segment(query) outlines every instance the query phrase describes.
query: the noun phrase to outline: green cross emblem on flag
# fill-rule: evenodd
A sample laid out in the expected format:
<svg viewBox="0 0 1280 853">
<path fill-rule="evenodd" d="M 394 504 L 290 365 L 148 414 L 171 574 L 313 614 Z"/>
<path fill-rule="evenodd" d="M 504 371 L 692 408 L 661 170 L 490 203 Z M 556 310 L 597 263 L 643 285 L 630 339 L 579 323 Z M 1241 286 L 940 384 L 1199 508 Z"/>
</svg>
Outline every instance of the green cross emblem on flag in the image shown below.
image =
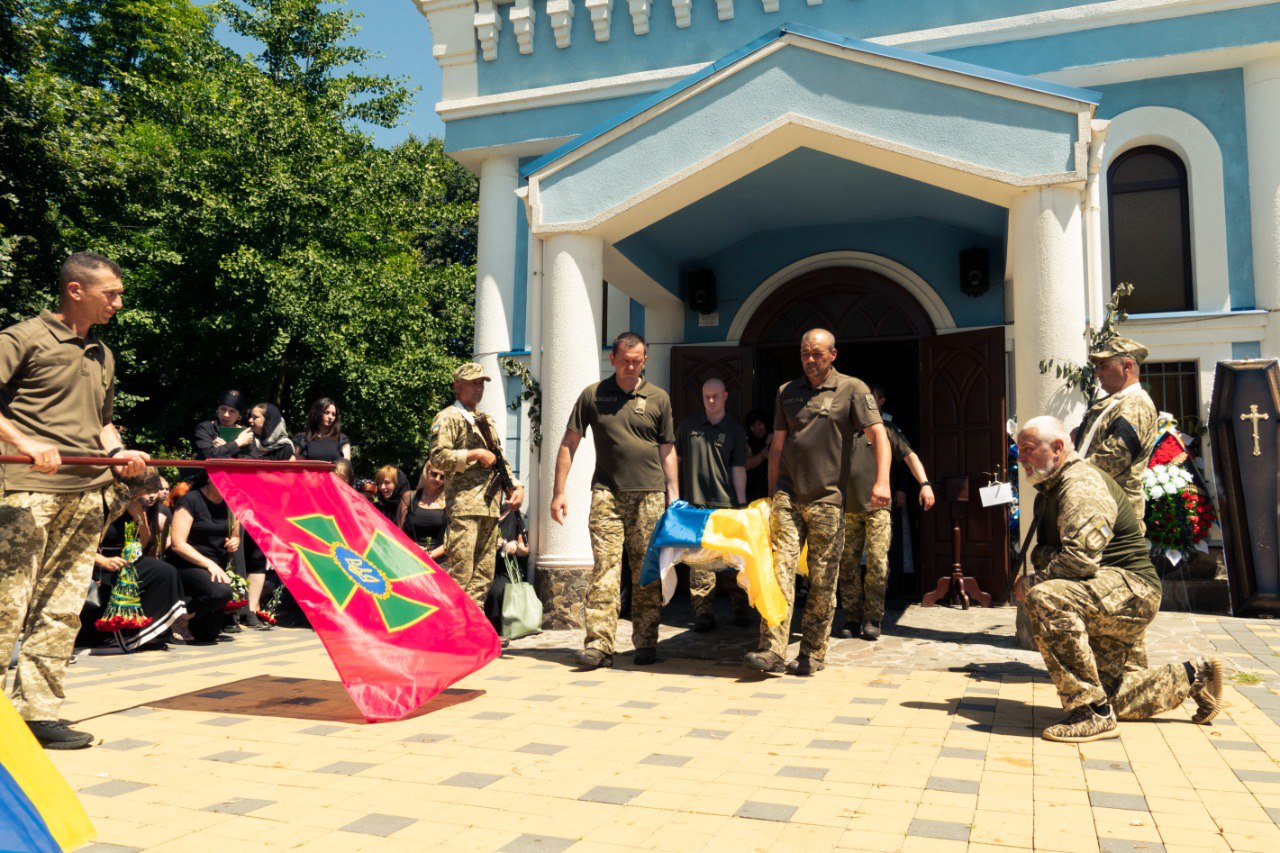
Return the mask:
<svg viewBox="0 0 1280 853">
<path fill-rule="evenodd" d="M 380 531 L 375 531 L 363 553 L 359 553 L 346 541 L 332 516 L 311 515 L 287 519 L 293 525 L 328 545 L 324 552 L 308 549 L 296 543 L 290 543 L 339 610 L 345 611 L 359 593 L 369 594 L 387 632 L 397 632 L 418 623 L 438 610 L 437 606 L 411 598 L 397 591 L 397 585 L 412 578 L 431 573 L 431 568 L 399 542 Z"/>
</svg>

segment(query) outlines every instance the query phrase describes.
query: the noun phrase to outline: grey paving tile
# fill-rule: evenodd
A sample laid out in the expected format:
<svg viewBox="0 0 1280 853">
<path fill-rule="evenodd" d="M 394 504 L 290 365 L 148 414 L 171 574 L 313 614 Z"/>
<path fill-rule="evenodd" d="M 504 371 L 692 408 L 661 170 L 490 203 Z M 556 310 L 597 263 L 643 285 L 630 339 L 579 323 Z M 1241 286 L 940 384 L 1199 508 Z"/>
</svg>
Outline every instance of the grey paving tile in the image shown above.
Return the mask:
<svg viewBox="0 0 1280 853">
<path fill-rule="evenodd" d="M 1257 752 L 1266 752 L 1261 746 L 1252 741 L 1239 741 L 1210 738 L 1211 742 L 1220 750 L 1246 751 Z"/>
<path fill-rule="evenodd" d="M 941 821 L 916 818 L 911 821 L 908 831 L 908 836 L 968 842 L 971 828 L 966 824 L 948 821 Z"/>
<path fill-rule="evenodd" d="M 590 687 L 599 685 L 605 682 L 599 680 L 577 680 L 570 683 L 573 686 Z"/>
<path fill-rule="evenodd" d="M 855 697 L 850 700 L 850 704 L 861 704 L 882 706 L 882 705 L 886 704 L 886 700 L 882 698 L 860 697 Z"/>
<path fill-rule="evenodd" d="M 838 716 L 831 721 L 835 724 L 842 725 L 865 726 L 869 725 L 871 719 L 864 717 Z"/>
<path fill-rule="evenodd" d="M 620 805 L 624 805 L 644 792 L 640 790 L 607 786 L 595 786 L 577 799 L 583 801 Z"/>
<path fill-rule="evenodd" d="M 229 800 L 209 806 L 202 809 L 205 811 L 238 815 L 244 815 L 273 804 L 277 801 L 246 798 L 234 798 Z"/>
<path fill-rule="evenodd" d="M 537 694 L 526 697 L 526 701 L 543 702 L 549 702 L 556 701 L 562 698 L 561 696 L 546 694 Z"/>
<path fill-rule="evenodd" d="M 727 708 L 720 713 L 724 715 L 751 716 L 757 716 L 762 712 L 758 709 L 732 708 Z"/>
<path fill-rule="evenodd" d="M 138 706 L 139 707 L 128 708 L 114 713 L 117 715 L 135 717 L 156 713 L 156 709 L 148 707 Z"/>
<path fill-rule="evenodd" d="M 1109 808 L 1148 812 L 1148 806 L 1144 796 L 1140 795 L 1093 791 L 1089 791 L 1090 805 L 1096 808 Z"/>
<path fill-rule="evenodd" d="M 513 714 L 508 712 L 484 712 L 473 715 L 470 719 L 483 720 L 501 720 L 513 716 Z"/>
<path fill-rule="evenodd" d="M 659 688 L 659 692 L 664 692 L 677 693 L 681 694 L 691 692 L 692 688 L 687 687 L 669 686 L 664 686 Z"/>
<path fill-rule="evenodd" d="M 1266 812 L 1275 824 L 1280 825 L 1280 807 L 1274 807 L 1270 808 L 1266 808 Z"/>
<path fill-rule="evenodd" d="M 505 853 L 557 853 L 568 849 L 576 844 L 575 840 L 557 837 L 528 834 L 524 834 L 510 842 L 499 850 Z"/>
<path fill-rule="evenodd" d="M 643 764 L 676 767 L 682 767 L 690 761 L 691 757 L 685 756 L 671 755 L 655 753 L 641 760 L 639 763 Z"/>
<path fill-rule="evenodd" d="M 123 739 L 112 741 L 102 744 L 100 748 L 105 749 L 121 751 L 128 751 L 151 745 L 151 742 L 133 739 Z"/>
<path fill-rule="evenodd" d="M 553 755 L 565 749 L 565 746 L 551 744 L 532 742 L 514 751 L 521 753 L 544 755 Z"/>
<path fill-rule="evenodd" d="M 325 701 L 324 698 L 300 696 L 282 700 L 280 704 L 285 705 L 308 706 L 319 704 Z"/>
<path fill-rule="evenodd" d="M 221 699 L 241 695 L 241 691 L 219 690 L 214 690 L 196 694 L 200 698 Z"/>
<path fill-rule="evenodd" d="M 383 837 L 387 837 L 417 822 L 414 818 L 374 813 L 367 815 L 341 827 L 341 831 Z"/>
<path fill-rule="evenodd" d="M 299 731 L 300 734 L 304 734 L 320 736 L 325 736 L 344 731 L 345 727 L 341 726 L 325 725 L 315 725 Z"/>
<path fill-rule="evenodd" d="M 443 734 L 422 733 L 402 739 L 403 743 L 434 743 L 443 741 L 448 739 L 452 736 Z"/>
<path fill-rule="evenodd" d="M 78 793 L 107 798 L 116 797 L 146 788 L 151 785 L 124 780 L 112 780 L 81 789 Z"/>
<path fill-rule="evenodd" d="M 593 720 L 587 720 L 576 725 L 575 728 L 590 730 L 603 731 L 611 729 L 618 724 L 614 722 Z"/>
<path fill-rule="evenodd" d="M 649 702 L 636 700 L 632 700 L 624 703 L 618 707 L 624 708 L 643 709 L 651 709 L 659 706 L 657 702 Z"/>
<path fill-rule="evenodd" d="M 484 788 L 504 778 L 498 775 L 469 772 L 463 772 L 441 782 L 442 785 L 480 789 Z"/>
<path fill-rule="evenodd" d="M 1142 842 L 1118 839 L 1098 838 L 1099 853 L 1135 853 L 1139 851 L 1143 853 L 1162 853 L 1166 849 L 1163 844 L 1154 842 Z"/>
<path fill-rule="evenodd" d="M 1132 773 L 1132 766 L 1127 762 L 1115 760 L 1095 759 L 1084 759 L 1082 762 L 1082 767 L 1087 770 L 1115 771 Z"/>
<path fill-rule="evenodd" d="M 1250 782 L 1272 784 L 1280 784 L 1280 771 L 1250 770 L 1234 770 L 1235 774 L 1242 782 Z"/>
<path fill-rule="evenodd" d="M 318 769 L 313 772 L 328 773 L 338 775 L 354 775 L 360 772 L 372 768 L 375 764 L 359 762 L 340 761 Z"/>
<path fill-rule="evenodd" d="M 238 725 L 247 722 L 247 718 L 241 717 L 222 716 L 202 721 L 202 724 L 206 725 L 222 727 L 228 727 Z"/>
<path fill-rule="evenodd" d="M 123 686 L 123 689 L 139 692 L 149 690 L 156 689 L 162 686 L 162 685 L 147 683 L 136 683 Z"/>
<path fill-rule="evenodd" d="M 935 776 L 929 778 L 925 788 L 929 790 L 976 795 L 979 791 L 980 784 L 978 781 Z"/>
<path fill-rule="evenodd" d="M 849 750 L 853 743 L 849 741 L 822 739 L 814 739 L 808 745 L 809 748 L 845 751 Z"/>
<path fill-rule="evenodd" d="M 785 777 L 823 780 L 830 770 L 826 768 L 810 767 L 789 765 L 781 768 L 776 775 Z"/>
<path fill-rule="evenodd" d="M 107 843 L 99 842 L 90 845 L 86 847 L 80 848 L 80 853 L 140 853 L 141 848 L 137 848 Z"/>
<path fill-rule="evenodd" d="M 204 760 L 217 761 L 229 763 L 235 763 L 251 757 L 255 757 L 259 754 L 250 752 L 231 750 L 204 757 Z"/>
<path fill-rule="evenodd" d="M 762 699 L 783 699 L 787 698 L 787 694 L 764 692 L 751 694 L 751 698 Z"/>
<path fill-rule="evenodd" d="M 999 692 L 999 688 L 970 687 L 966 690 L 966 694 L 976 694 L 998 696 Z"/>
<path fill-rule="evenodd" d="M 710 729 L 695 728 L 690 730 L 687 736 L 690 737 L 705 739 L 722 740 L 728 737 L 731 733 L 730 731 Z"/>
<path fill-rule="evenodd" d="M 943 747 L 940 751 L 940 757 L 954 758 L 974 760 L 985 760 L 986 754 L 984 750 L 953 747 Z"/>
<path fill-rule="evenodd" d="M 736 817 L 759 820 L 779 822 L 788 822 L 792 816 L 797 810 L 797 806 L 755 801 L 746 801 L 735 813 Z"/>
<path fill-rule="evenodd" d="M 508 675 L 495 675 L 490 677 L 486 680 L 500 681 L 507 682 L 517 680 L 518 676 Z"/>
</svg>

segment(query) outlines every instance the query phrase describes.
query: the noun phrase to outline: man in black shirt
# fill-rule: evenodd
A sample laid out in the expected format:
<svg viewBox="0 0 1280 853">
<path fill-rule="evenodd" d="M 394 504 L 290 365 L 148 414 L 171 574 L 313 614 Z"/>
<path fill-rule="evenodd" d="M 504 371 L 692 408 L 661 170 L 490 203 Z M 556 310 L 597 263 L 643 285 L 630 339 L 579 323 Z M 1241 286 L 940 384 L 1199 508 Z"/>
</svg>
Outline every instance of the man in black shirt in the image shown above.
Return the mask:
<svg viewBox="0 0 1280 853">
<path fill-rule="evenodd" d="M 687 416 L 676 431 L 676 451 L 679 461 L 680 494 L 692 505 L 704 508 L 723 509 L 740 507 L 746 504 L 746 471 L 747 439 L 745 429 L 724 411 L 728 393 L 722 380 L 713 378 L 703 384 L 700 395 L 705 412 Z M 716 573 L 708 564 L 690 564 L 690 588 L 695 616 L 694 632 L 705 632 L 715 629 L 714 608 Z M 735 625 L 744 626 L 749 623 L 746 593 L 735 584 Z"/>
</svg>

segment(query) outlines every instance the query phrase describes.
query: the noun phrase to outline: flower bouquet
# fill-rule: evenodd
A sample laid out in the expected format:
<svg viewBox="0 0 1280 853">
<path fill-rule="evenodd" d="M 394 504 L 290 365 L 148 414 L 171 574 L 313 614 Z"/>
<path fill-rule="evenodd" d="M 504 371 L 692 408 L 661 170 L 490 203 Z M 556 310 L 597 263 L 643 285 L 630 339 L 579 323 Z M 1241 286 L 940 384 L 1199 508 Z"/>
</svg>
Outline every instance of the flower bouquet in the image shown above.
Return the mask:
<svg viewBox="0 0 1280 853">
<path fill-rule="evenodd" d="M 117 574 L 108 605 L 95 623 L 96 629 L 107 634 L 124 630 L 136 630 L 147 627 L 152 621 L 141 608 L 140 592 L 135 563 L 143 554 L 138 538 L 136 523 L 130 522 L 125 525 L 125 542 L 121 556 L 126 564 Z"/>
<path fill-rule="evenodd" d="M 228 572 L 229 578 L 229 585 L 231 586 L 233 597 L 223 608 L 226 612 L 237 610 L 246 607 L 248 603 L 248 586 L 246 580 L 233 572 Z"/>
<path fill-rule="evenodd" d="M 1146 512 L 1147 538 L 1152 543 L 1153 556 L 1169 556 L 1175 564 L 1194 549 L 1202 550 L 1217 516 L 1202 485 L 1191 469 L 1190 456 L 1175 430 L 1166 428 L 1157 441 L 1147 470 L 1143 472 L 1142 483 L 1147 502 Z"/>
</svg>

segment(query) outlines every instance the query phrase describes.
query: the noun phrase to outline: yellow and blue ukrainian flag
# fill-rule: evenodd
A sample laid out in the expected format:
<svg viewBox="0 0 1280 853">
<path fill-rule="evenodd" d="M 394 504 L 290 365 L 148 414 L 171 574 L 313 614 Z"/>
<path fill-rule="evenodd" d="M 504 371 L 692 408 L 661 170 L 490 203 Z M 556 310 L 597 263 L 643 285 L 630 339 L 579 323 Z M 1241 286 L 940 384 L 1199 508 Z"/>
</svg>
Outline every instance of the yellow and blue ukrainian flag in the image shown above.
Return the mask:
<svg viewBox="0 0 1280 853">
<path fill-rule="evenodd" d="M 670 600 L 675 588 L 674 566 L 697 551 L 709 552 L 738 568 L 750 602 L 768 625 L 777 626 L 786 617 L 786 602 L 776 578 L 769 534 L 770 501 L 761 498 L 744 509 L 706 509 L 694 507 L 681 500 L 673 502 L 656 525 L 647 548 L 641 579 L 642 585 L 662 581 L 665 602 Z"/>
<path fill-rule="evenodd" d="M 95 830 L 71 788 L 54 767 L 8 699 L 0 693 L 0 850 L 18 853 L 58 853 L 75 849 L 93 837 Z"/>
</svg>

